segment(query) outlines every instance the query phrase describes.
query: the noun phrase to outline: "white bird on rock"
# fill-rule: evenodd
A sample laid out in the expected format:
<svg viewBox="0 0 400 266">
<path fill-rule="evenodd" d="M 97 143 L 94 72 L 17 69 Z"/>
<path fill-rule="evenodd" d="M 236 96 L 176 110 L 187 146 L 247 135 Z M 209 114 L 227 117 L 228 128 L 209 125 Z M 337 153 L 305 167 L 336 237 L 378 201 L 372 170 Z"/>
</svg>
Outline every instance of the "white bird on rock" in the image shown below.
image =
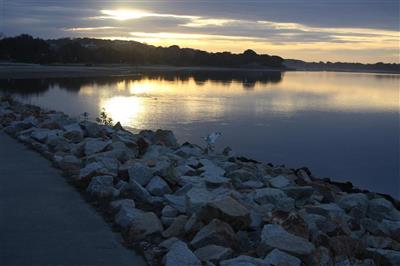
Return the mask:
<svg viewBox="0 0 400 266">
<path fill-rule="evenodd" d="M 216 141 L 222 134 L 221 132 L 213 132 L 211 133 L 206 137 L 203 137 L 203 138 L 207 144 L 207 150 L 213 151 L 213 147 Z"/>
</svg>

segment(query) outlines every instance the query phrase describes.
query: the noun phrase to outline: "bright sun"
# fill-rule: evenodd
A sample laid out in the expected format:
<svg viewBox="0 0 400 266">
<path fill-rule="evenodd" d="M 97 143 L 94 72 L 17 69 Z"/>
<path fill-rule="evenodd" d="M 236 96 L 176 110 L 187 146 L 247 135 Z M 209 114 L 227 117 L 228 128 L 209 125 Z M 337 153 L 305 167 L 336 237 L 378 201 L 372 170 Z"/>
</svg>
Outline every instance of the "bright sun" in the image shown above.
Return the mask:
<svg viewBox="0 0 400 266">
<path fill-rule="evenodd" d="M 137 19 L 145 17 L 151 16 L 151 13 L 145 11 L 139 10 L 133 10 L 120 9 L 116 10 L 101 10 L 101 12 L 104 16 L 105 14 L 107 18 L 110 18 L 123 21 L 121 20 Z"/>
</svg>

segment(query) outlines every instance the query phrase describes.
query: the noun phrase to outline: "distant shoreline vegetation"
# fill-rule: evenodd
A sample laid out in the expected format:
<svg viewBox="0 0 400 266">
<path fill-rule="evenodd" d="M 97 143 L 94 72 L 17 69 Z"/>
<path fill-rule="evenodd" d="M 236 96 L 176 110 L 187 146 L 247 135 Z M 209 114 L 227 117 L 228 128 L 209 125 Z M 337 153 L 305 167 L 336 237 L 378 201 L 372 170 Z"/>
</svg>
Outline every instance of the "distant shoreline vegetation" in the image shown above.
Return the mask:
<svg viewBox="0 0 400 266">
<path fill-rule="evenodd" d="M 67 38 L 45 40 L 24 34 L 14 37 L 0 38 L 0 61 L 5 61 L 44 64 L 60 63 L 71 64 L 112 64 L 153 65 L 165 65 L 183 67 L 217 67 L 240 68 L 264 68 L 282 70 L 306 70 L 317 71 L 321 70 L 332 71 L 355 71 L 370 72 L 375 71 L 379 72 L 400 73 L 400 64 L 392 63 L 382 63 L 368 64 L 336 62 L 308 62 L 292 59 L 287 59 L 277 56 L 265 54 L 258 54 L 250 49 L 238 54 L 227 52 L 218 52 L 214 53 L 188 48 L 181 48 L 175 45 L 168 47 L 158 47 L 134 41 L 112 40 L 107 40 L 91 38 L 77 38 L 73 39 Z"/>
</svg>

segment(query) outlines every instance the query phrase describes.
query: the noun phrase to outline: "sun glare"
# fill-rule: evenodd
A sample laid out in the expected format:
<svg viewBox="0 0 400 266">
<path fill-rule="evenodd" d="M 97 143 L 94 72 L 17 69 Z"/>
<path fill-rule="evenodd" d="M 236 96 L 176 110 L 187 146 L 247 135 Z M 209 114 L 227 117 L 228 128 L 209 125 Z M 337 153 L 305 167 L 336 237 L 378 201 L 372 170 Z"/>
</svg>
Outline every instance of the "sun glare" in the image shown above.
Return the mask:
<svg viewBox="0 0 400 266">
<path fill-rule="evenodd" d="M 116 20 L 120 20 L 120 21 L 132 19 L 137 19 L 150 16 L 152 15 L 151 13 L 141 10 L 131 10 L 120 9 L 116 10 L 101 10 L 101 13 L 107 16 L 103 18 L 111 18 Z"/>
</svg>

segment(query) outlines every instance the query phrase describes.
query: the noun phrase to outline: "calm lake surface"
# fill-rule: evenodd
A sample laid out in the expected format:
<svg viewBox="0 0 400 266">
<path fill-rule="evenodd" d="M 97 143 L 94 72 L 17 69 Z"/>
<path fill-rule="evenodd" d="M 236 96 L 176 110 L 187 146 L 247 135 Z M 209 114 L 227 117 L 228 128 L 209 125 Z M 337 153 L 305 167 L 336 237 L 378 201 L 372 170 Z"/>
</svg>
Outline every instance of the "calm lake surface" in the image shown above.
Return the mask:
<svg viewBox="0 0 400 266">
<path fill-rule="evenodd" d="M 213 131 L 221 131 L 223 135 L 217 145 L 218 150 L 228 145 L 238 154 L 266 162 L 296 167 L 308 166 L 315 175 L 341 181 L 350 181 L 358 187 L 388 194 L 400 199 L 399 150 L 399 75 L 322 72 L 269 72 L 204 71 L 200 72 L 153 72 L 121 77 L 6 80 L 0 80 L 0 91 L 14 94 L 25 102 L 61 111 L 76 117 L 87 111 L 93 120 L 103 107 L 113 120 L 135 129 L 155 129 L 160 128 L 173 130 L 181 143 L 187 141 L 203 145 L 201 137 Z"/>
</svg>

